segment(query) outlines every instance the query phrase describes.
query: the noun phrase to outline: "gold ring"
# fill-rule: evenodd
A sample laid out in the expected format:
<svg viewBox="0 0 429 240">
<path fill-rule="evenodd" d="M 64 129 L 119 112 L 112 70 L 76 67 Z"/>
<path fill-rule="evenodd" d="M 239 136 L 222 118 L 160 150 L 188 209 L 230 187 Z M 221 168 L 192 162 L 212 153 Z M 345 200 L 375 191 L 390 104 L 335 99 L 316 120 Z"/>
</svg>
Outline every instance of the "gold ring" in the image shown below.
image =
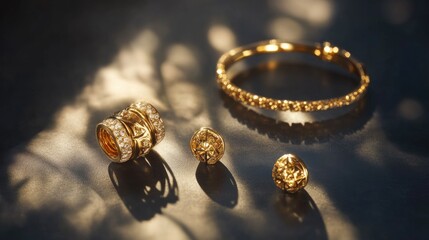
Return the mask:
<svg viewBox="0 0 429 240">
<path fill-rule="evenodd" d="M 145 155 L 157 144 L 165 137 L 165 129 L 163 121 L 158 112 L 151 104 L 144 102 L 138 102 L 132 104 L 125 109 L 116 113 L 112 116 L 99 123 L 96 128 L 96 134 L 100 147 L 104 152 L 112 161 L 121 163 L 137 157 Z"/>
<path fill-rule="evenodd" d="M 272 171 L 272 175 L 275 185 L 281 189 L 288 192 L 293 193 L 303 188 L 307 185 L 309 176 L 308 171 L 304 163 L 301 159 L 296 156 L 292 154 L 285 154 L 278 159 L 275 163 Z"/>
<path fill-rule="evenodd" d="M 349 105 L 361 98 L 367 90 L 370 82 L 370 79 L 362 64 L 356 60 L 352 58 L 350 53 L 326 42 L 322 44 L 309 45 L 285 42 L 277 40 L 269 40 L 252 44 L 234 49 L 222 55 L 218 61 L 216 73 L 217 75 L 217 83 L 224 92 L 235 100 L 244 104 L 261 108 L 273 110 L 299 112 L 305 112 L 325 110 Z M 298 52 L 310 54 L 318 58 L 338 65 L 342 67 L 359 78 L 360 82 L 359 86 L 351 92 L 343 96 L 327 99 L 304 101 L 276 99 L 257 95 L 240 88 L 231 81 L 227 75 L 227 70 L 236 62 L 250 56 L 259 54 L 278 53 L 281 52 Z"/>
<path fill-rule="evenodd" d="M 190 145 L 191 151 L 195 158 L 201 162 L 204 162 L 208 164 L 214 164 L 219 161 L 222 157 L 224 153 L 225 149 L 225 144 L 222 136 L 212 129 L 207 127 L 202 127 L 193 134 L 190 141 Z"/>
</svg>

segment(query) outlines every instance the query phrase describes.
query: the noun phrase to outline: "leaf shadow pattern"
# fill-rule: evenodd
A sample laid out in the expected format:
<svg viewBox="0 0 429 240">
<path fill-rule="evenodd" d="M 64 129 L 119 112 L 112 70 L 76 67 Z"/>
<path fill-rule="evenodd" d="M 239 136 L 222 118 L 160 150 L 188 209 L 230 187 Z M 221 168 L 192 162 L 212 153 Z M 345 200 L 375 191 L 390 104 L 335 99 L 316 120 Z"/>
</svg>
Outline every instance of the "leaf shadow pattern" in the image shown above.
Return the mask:
<svg viewBox="0 0 429 240">
<path fill-rule="evenodd" d="M 210 165 L 200 162 L 197 168 L 196 173 L 196 178 L 198 183 L 204 192 L 215 202 L 225 207 L 233 208 L 237 205 L 238 199 L 238 191 L 236 182 L 230 171 L 226 167 L 225 165 L 220 162 L 215 163 L 217 164 Z"/>
<path fill-rule="evenodd" d="M 139 221 L 149 220 L 158 213 L 161 214 L 161 210 L 169 204 L 173 204 L 178 201 L 178 185 L 172 171 L 168 165 L 160 155 L 154 151 L 150 151 L 145 157 L 141 157 L 121 164 L 115 163 L 110 163 L 108 169 L 110 178 L 118 194 L 133 217 Z"/>
<path fill-rule="evenodd" d="M 274 195 L 273 200 L 274 209 L 278 215 L 284 222 L 288 228 L 293 228 L 298 235 L 304 237 L 304 239 L 327 239 L 327 234 L 325 225 L 320 212 L 317 206 L 309 194 L 305 190 L 301 190 L 292 194 L 277 191 Z"/>
</svg>

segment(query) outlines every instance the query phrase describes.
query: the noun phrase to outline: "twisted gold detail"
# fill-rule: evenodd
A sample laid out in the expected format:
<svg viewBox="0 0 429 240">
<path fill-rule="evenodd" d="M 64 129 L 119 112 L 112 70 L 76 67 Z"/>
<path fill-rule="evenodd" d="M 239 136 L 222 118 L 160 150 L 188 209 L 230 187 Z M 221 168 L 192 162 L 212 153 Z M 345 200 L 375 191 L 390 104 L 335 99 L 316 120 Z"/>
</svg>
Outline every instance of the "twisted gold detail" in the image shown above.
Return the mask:
<svg viewBox="0 0 429 240">
<path fill-rule="evenodd" d="M 349 105 L 361 98 L 367 90 L 370 80 L 361 63 L 351 57 L 350 53 L 326 42 L 322 44 L 308 45 L 294 43 L 284 42 L 277 40 L 268 40 L 233 49 L 221 56 L 217 64 L 217 83 L 224 92 L 235 100 L 244 104 L 261 108 L 273 110 L 299 112 L 305 112 L 325 110 Z M 354 90 L 346 95 L 335 98 L 309 101 L 283 100 L 260 96 L 244 90 L 233 84 L 227 75 L 227 70 L 236 62 L 252 55 L 272 53 L 277 53 L 280 52 L 296 52 L 307 53 L 323 60 L 337 64 L 358 77 L 360 81 L 360 85 Z"/>
</svg>

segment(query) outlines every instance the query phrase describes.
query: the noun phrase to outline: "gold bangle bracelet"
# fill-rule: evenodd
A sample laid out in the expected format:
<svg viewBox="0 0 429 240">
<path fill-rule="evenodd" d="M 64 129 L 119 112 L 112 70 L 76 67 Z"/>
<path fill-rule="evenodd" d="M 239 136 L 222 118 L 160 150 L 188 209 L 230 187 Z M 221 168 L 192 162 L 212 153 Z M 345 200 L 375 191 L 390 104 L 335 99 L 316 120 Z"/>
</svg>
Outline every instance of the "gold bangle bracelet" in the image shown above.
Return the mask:
<svg viewBox="0 0 429 240">
<path fill-rule="evenodd" d="M 337 47 L 333 46 L 327 42 L 321 44 L 309 45 L 279 41 L 280 40 L 268 40 L 233 49 L 221 56 L 217 64 L 217 83 L 224 92 L 238 102 L 248 105 L 266 109 L 282 111 L 303 112 L 318 111 L 336 108 L 352 104 L 361 98 L 367 90 L 370 82 L 370 79 L 360 62 L 352 58 L 350 53 Z M 281 52 L 299 52 L 309 54 L 326 61 L 339 65 L 358 77 L 360 82 L 358 87 L 351 92 L 343 96 L 327 99 L 305 101 L 276 99 L 257 95 L 242 89 L 233 83 L 227 75 L 227 70 L 235 63 L 247 57 L 259 54 L 278 53 Z"/>
</svg>

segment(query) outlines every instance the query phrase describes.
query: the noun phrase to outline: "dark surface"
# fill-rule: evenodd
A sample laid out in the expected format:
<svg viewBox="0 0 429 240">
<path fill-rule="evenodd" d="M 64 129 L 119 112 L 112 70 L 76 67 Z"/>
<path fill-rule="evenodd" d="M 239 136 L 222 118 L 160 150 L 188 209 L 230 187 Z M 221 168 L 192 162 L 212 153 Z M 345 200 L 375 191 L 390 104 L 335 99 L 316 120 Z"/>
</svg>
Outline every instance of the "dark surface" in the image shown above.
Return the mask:
<svg viewBox="0 0 429 240">
<path fill-rule="evenodd" d="M 429 220 L 429 96 L 429 33 L 426 26 L 429 21 L 427 1 L 388 0 L 380 1 L 273 0 L 269 1 L 75 1 L 13 1 L 1 7 L 0 64 L 1 102 L 0 229 L 0 239 L 265 239 L 269 238 L 312 239 L 425 239 Z M 320 42 L 327 40 L 349 51 L 365 65 L 372 79 L 369 94 L 352 108 L 316 115 L 266 113 L 244 107 L 220 93 L 215 82 L 215 65 L 220 54 L 232 47 L 270 38 L 282 38 L 292 41 Z M 105 117 L 139 99 L 147 100 L 157 107 L 166 123 L 167 136 L 149 156 L 121 165 L 111 163 L 100 151 L 94 136 L 95 125 Z M 288 59 L 269 71 L 263 64 L 247 70 L 235 78 L 245 87 L 269 95 L 307 98 L 338 94 L 348 89 L 353 80 L 331 70 L 313 66 L 305 61 L 292 61 Z M 275 160 L 286 152 L 294 152 L 305 161 L 310 173 L 310 181 L 305 190 L 294 195 L 283 194 L 275 188 L 271 178 L 271 170 Z M 194 160 L 188 148 L 189 137 L 202 126 L 211 126 L 224 136 L 227 151 L 220 165 L 208 168 Z"/>
</svg>

